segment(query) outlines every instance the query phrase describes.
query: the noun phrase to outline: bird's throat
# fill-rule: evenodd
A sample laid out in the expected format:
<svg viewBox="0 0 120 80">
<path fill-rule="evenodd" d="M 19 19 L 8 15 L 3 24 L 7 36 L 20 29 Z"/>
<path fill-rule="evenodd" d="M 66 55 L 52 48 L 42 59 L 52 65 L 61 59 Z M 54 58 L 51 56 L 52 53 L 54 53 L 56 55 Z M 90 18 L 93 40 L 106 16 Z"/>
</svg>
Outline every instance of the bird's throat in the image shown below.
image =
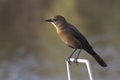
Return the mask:
<svg viewBox="0 0 120 80">
<path fill-rule="evenodd" d="M 57 29 L 58 28 L 55 23 L 52 22 L 52 25 Z"/>
<path fill-rule="evenodd" d="M 59 34 L 60 30 L 60 26 L 59 28 L 55 23 L 52 22 L 52 24 L 56 29 L 57 33 Z"/>
</svg>

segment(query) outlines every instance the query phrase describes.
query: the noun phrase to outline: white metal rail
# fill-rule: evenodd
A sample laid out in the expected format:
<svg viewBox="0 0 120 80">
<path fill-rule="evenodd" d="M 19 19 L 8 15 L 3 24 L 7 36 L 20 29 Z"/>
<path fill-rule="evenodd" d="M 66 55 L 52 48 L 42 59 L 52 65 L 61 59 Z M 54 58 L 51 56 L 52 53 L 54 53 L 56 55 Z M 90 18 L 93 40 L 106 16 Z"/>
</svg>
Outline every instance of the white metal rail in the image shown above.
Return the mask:
<svg viewBox="0 0 120 80">
<path fill-rule="evenodd" d="M 90 80 L 94 80 L 93 77 L 91 69 L 91 66 L 89 61 L 85 59 L 77 59 L 77 62 L 80 63 L 85 63 L 87 67 L 88 72 Z M 71 76 L 70 65 L 68 61 L 66 61 L 67 70 L 68 80 L 71 80 Z M 70 62 L 74 62 L 75 59 L 74 58 L 70 58 Z"/>
</svg>

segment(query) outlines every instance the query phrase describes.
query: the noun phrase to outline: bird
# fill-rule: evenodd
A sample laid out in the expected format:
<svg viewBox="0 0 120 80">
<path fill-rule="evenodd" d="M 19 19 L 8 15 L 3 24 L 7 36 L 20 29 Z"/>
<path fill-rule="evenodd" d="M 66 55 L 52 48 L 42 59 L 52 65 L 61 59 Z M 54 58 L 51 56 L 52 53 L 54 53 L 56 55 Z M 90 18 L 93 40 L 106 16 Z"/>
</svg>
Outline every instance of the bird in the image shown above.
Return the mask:
<svg viewBox="0 0 120 80">
<path fill-rule="evenodd" d="M 74 49 L 72 53 L 69 55 L 68 60 L 69 62 L 70 60 L 70 59 L 74 53 L 78 50 L 79 50 L 75 59 L 76 64 L 77 62 L 77 60 L 82 49 L 84 50 L 92 56 L 99 64 L 100 65 L 102 66 L 100 67 L 107 67 L 107 65 L 101 57 L 94 51 L 92 47 L 87 40 L 79 30 L 73 25 L 67 21 L 64 17 L 60 15 L 55 15 L 57 16 L 54 16 L 51 18 L 44 20 L 47 22 L 49 22 L 53 24 L 53 25 L 56 29 L 58 35 L 63 42 L 71 48 Z"/>
</svg>

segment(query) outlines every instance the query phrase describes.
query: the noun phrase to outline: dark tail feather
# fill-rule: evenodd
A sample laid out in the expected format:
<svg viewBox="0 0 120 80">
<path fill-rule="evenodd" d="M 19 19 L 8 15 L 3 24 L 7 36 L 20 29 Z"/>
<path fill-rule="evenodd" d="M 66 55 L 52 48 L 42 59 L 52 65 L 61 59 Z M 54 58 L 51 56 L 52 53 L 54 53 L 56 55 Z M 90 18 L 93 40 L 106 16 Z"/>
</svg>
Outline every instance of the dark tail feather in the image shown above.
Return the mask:
<svg viewBox="0 0 120 80">
<path fill-rule="evenodd" d="M 91 50 L 89 53 L 93 56 L 98 63 L 103 67 L 107 67 L 107 65 L 104 61 L 95 51 Z"/>
</svg>

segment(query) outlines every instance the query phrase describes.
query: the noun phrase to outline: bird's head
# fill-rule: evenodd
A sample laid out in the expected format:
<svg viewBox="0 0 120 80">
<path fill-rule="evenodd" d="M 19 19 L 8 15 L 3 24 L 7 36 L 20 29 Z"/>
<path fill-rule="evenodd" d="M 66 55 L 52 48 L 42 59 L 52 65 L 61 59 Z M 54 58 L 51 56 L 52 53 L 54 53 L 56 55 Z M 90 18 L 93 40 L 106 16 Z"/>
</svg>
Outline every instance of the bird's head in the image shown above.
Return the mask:
<svg viewBox="0 0 120 80">
<path fill-rule="evenodd" d="M 59 27 L 65 24 L 66 22 L 65 18 L 63 16 L 59 15 L 55 16 L 49 19 L 45 20 L 47 22 L 51 22 L 56 28 L 56 26 Z"/>
</svg>

